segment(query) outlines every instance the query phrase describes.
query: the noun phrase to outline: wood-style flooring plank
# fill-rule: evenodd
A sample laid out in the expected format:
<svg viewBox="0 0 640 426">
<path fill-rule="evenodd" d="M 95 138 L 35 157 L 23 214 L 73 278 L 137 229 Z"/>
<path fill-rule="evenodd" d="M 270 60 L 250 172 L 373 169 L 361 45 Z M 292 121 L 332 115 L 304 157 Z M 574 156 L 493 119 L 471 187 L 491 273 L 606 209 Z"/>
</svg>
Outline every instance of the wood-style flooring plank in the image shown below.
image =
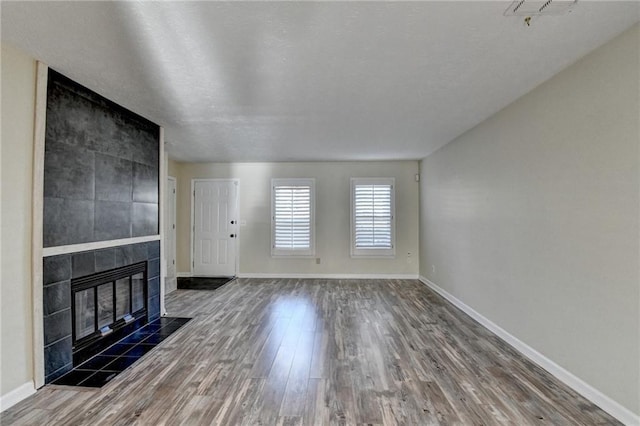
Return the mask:
<svg viewBox="0 0 640 426">
<path fill-rule="evenodd" d="M 166 297 L 168 315 L 194 317 L 189 323 L 101 389 L 48 386 L 0 415 L 2 425 L 399 425 L 615 425 L 619 423 L 526 358 L 416 280 L 402 280 L 238 279 L 214 291 L 177 290 Z"/>
</svg>

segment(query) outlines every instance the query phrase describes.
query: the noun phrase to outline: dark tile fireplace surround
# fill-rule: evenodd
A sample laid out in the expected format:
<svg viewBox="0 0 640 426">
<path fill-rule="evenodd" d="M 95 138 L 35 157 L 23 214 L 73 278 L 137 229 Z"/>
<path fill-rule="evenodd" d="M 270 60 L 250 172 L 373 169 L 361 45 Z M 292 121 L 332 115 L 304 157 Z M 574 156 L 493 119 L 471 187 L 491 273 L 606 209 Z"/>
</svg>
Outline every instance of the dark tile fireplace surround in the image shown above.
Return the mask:
<svg viewBox="0 0 640 426">
<path fill-rule="evenodd" d="M 45 383 L 49 383 L 69 371 L 83 361 L 118 340 L 123 335 L 131 332 L 160 317 L 160 241 L 152 241 L 141 243 L 55 256 L 45 257 L 43 263 L 43 297 L 45 364 Z M 146 314 L 121 328 L 118 333 L 106 336 L 91 345 L 80 348 L 73 346 L 72 282 L 79 278 L 106 271 L 111 271 L 125 266 L 139 264 L 146 263 Z"/>
<path fill-rule="evenodd" d="M 43 244 L 45 249 L 83 244 L 159 235 L 160 126 L 113 102 L 51 69 L 48 74 L 44 172 Z M 160 244 L 158 240 L 87 251 L 75 251 L 65 255 L 46 256 L 43 260 L 43 310 L 45 383 L 50 383 L 121 337 L 160 317 Z M 74 304 L 86 309 L 74 316 Z M 130 266 L 134 269 L 117 272 L 118 268 Z M 102 279 L 93 283 L 83 277 Z"/>
</svg>

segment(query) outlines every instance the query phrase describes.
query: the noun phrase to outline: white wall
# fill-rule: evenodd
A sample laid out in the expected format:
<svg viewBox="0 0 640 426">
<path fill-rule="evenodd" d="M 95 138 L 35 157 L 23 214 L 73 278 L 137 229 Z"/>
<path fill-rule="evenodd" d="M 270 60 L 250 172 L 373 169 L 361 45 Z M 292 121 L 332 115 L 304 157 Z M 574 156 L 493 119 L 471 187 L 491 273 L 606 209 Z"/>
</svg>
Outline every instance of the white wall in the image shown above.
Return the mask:
<svg viewBox="0 0 640 426">
<path fill-rule="evenodd" d="M 413 179 L 419 168 L 417 161 L 400 161 L 396 162 L 329 162 L 307 163 L 244 163 L 234 164 L 202 163 L 177 163 L 178 177 L 178 229 L 177 236 L 178 272 L 190 272 L 190 186 L 192 178 L 238 178 L 240 182 L 240 220 L 246 220 L 247 225 L 239 229 L 240 274 L 353 274 L 418 275 L 418 183 Z M 350 177 L 396 177 L 396 259 L 354 259 L 350 257 Z M 321 258 L 321 264 L 316 264 L 314 258 L 271 258 L 270 203 L 270 182 L 272 178 L 289 178 L 293 177 L 316 178 L 316 257 Z M 407 259 L 407 253 L 411 253 L 411 258 Z"/>
<path fill-rule="evenodd" d="M 8 46 L 1 45 L 1 170 L 1 211 L 0 308 L 0 346 L 0 393 L 3 397 L 33 379 L 32 363 L 31 256 L 32 168 L 35 95 L 35 60 Z"/>
<path fill-rule="evenodd" d="M 595 51 L 421 162 L 421 244 L 420 273 L 502 328 L 636 414 L 640 413 L 640 333 L 639 216 L 640 71 L 639 66 L 640 34 L 638 25 Z"/>
</svg>

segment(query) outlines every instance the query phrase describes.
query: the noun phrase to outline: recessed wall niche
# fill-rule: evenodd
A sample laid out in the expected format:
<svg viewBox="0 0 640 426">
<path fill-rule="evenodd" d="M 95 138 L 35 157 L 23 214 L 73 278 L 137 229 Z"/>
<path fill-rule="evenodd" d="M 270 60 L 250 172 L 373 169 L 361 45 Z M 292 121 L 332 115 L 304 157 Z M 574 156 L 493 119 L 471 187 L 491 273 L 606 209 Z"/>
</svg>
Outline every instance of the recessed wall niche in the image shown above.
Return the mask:
<svg viewBox="0 0 640 426">
<path fill-rule="evenodd" d="M 153 235 L 159 234 L 159 126 L 78 84 L 59 73 L 50 69 L 48 74 L 44 180 L 44 247 L 49 247 Z"/>
</svg>

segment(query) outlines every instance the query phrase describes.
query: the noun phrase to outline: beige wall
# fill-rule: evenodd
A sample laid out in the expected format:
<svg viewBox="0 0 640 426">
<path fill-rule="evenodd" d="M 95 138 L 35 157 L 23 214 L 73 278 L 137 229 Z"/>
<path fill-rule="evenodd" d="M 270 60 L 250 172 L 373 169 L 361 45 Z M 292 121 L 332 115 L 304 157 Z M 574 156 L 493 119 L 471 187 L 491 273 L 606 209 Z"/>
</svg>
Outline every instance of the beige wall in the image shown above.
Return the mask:
<svg viewBox="0 0 640 426">
<path fill-rule="evenodd" d="M 168 158 L 167 162 L 168 166 L 167 171 L 167 175 L 173 177 L 177 178 L 178 170 L 178 163 L 172 159 Z"/>
<path fill-rule="evenodd" d="M 421 274 L 536 350 L 635 413 L 640 413 L 639 268 L 639 169 L 640 115 L 639 25 L 594 52 L 421 162 Z"/>
<path fill-rule="evenodd" d="M 1 254 L 0 267 L 1 271 L 0 306 L 1 335 L 0 362 L 0 394 L 4 395 L 33 379 L 32 365 L 31 250 L 31 212 L 33 136 L 35 95 L 35 60 L 8 46 L 2 44 L 1 57 L 1 204 Z"/>
<path fill-rule="evenodd" d="M 179 272 L 190 272 L 190 187 L 192 178 L 236 178 L 240 180 L 240 220 L 246 220 L 246 226 L 240 228 L 240 273 L 300 274 L 381 274 L 418 275 L 418 185 L 413 178 L 418 171 L 418 163 L 414 161 L 399 162 L 339 162 L 317 163 L 242 163 L 238 164 L 178 163 L 178 209 L 177 256 Z M 396 259 L 351 259 L 350 254 L 350 177 L 396 177 Z M 277 178 L 306 177 L 316 179 L 316 257 L 321 258 L 321 264 L 316 264 L 314 258 L 272 258 L 270 252 L 271 239 L 270 222 L 270 179 Z"/>
</svg>

